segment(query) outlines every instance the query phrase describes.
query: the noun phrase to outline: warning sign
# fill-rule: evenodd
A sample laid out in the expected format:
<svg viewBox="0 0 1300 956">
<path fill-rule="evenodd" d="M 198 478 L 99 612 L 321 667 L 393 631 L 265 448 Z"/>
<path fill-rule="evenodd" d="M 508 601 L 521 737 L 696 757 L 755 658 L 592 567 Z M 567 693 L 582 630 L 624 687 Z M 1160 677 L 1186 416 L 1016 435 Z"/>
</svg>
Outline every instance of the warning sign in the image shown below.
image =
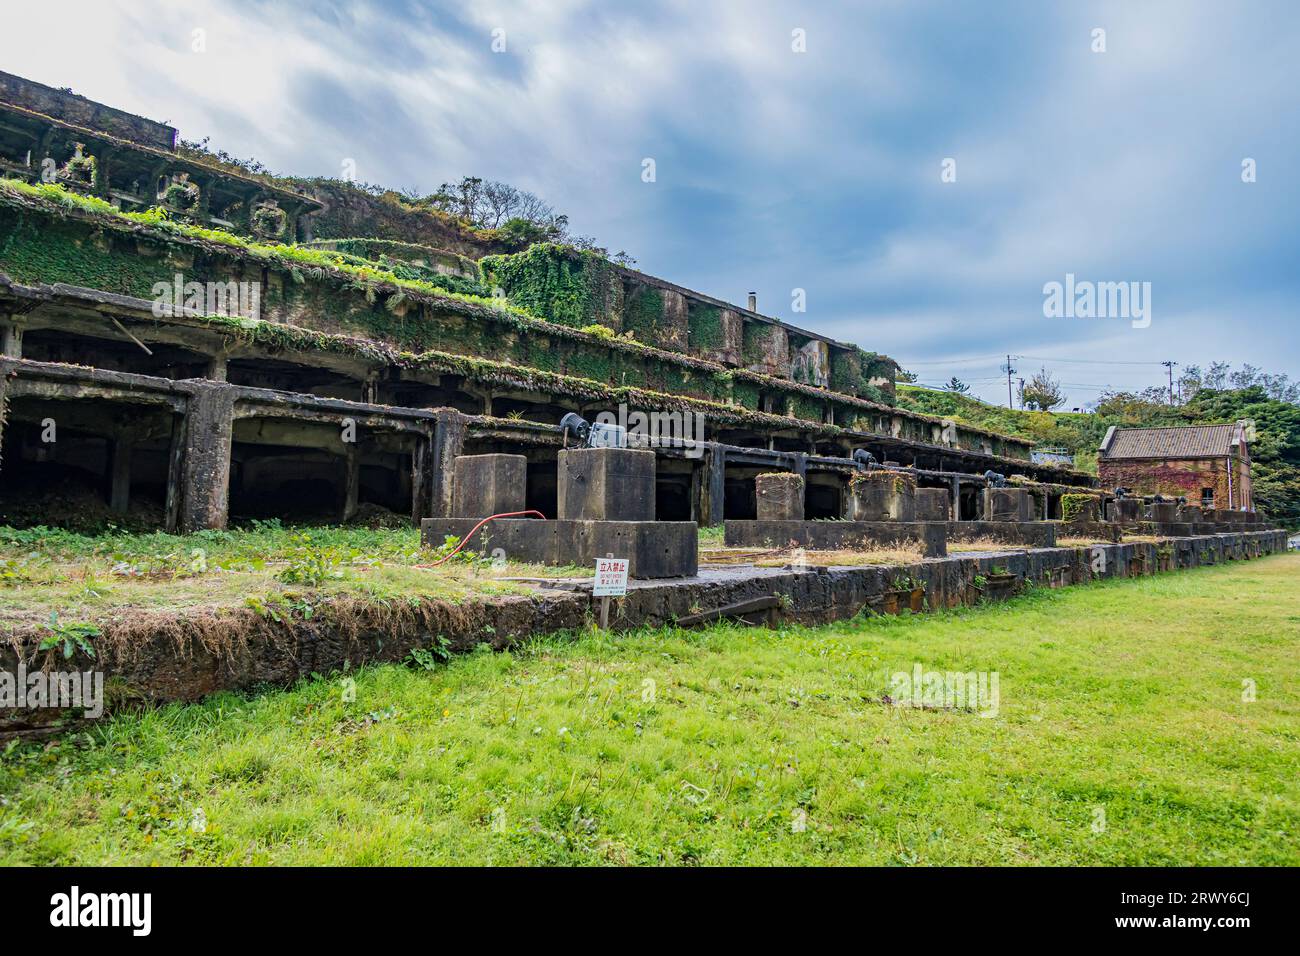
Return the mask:
<svg viewBox="0 0 1300 956">
<path fill-rule="evenodd" d="M 596 597 L 608 597 L 625 596 L 627 589 L 629 560 L 620 558 L 597 558 L 593 590 L 592 594 Z"/>
</svg>

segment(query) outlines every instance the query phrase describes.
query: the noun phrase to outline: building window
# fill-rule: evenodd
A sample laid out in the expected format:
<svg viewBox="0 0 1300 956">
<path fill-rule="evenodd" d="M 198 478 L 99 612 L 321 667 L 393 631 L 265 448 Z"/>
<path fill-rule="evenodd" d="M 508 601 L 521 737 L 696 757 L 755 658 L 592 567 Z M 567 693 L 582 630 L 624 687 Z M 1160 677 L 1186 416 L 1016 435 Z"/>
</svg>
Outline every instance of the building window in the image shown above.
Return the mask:
<svg viewBox="0 0 1300 956">
<path fill-rule="evenodd" d="M 1204 508 L 1214 509 L 1214 488 L 1203 488 L 1201 491 L 1201 506 Z"/>
</svg>

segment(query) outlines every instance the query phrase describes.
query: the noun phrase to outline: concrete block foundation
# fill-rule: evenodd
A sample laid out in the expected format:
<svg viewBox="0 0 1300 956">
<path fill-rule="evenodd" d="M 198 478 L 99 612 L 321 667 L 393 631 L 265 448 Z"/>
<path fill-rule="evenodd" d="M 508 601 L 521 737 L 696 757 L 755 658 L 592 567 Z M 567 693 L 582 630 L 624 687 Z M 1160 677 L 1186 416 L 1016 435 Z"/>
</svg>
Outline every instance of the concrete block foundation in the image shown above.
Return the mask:
<svg viewBox="0 0 1300 956">
<path fill-rule="evenodd" d="M 946 489 L 924 488 L 917 488 L 915 494 L 915 519 L 919 521 L 948 521 L 951 515 L 950 492 Z"/>
<path fill-rule="evenodd" d="M 1028 490 L 1018 488 L 989 487 L 984 490 L 984 521 L 989 522 L 1029 522 L 1035 518 L 1035 506 Z"/>
<path fill-rule="evenodd" d="M 941 557 L 947 555 L 945 523 L 906 521 L 833 521 L 727 520 L 724 524 L 724 543 L 728 547 L 781 548 L 792 546 L 813 550 L 849 550 L 898 547 L 920 547 L 923 557 Z"/>
<path fill-rule="evenodd" d="M 527 458 L 522 455 L 500 454 L 457 456 L 454 464 L 452 516 L 458 518 L 481 518 L 489 515 L 522 511 L 525 507 L 526 472 Z"/>
<path fill-rule="evenodd" d="M 947 522 L 947 536 L 949 541 L 964 542 L 986 539 L 1001 543 L 1041 548 L 1056 546 L 1058 527 L 1056 522 L 973 521 Z"/>
<path fill-rule="evenodd" d="M 805 516 L 805 482 L 803 476 L 792 473 L 765 473 L 757 475 L 755 480 L 756 494 L 757 518 L 761 521 L 778 520 L 801 521 Z"/>
<path fill-rule="evenodd" d="M 849 480 L 846 513 L 848 520 L 858 522 L 902 521 L 907 522 L 916 521 L 916 481 L 913 476 L 892 471 L 869 471 L 856 474 Z"/>
<path fill-rule="evenodd" d="M 468 549 L 487 556 L 501 554 L 508 560 L 528 563 L 563 566 L 594 567 L 596 559 L 611 555 L 629 558 L 629 577 L 647 579 L 693 576 L 697 570 L 697 526 L 694 522 L 537 520 L 529 519 L 499 519 L 482 527 L 466 545 Z M 440 547 L 449 535 L 464 539 L 480 519 L 435 519 L 421 521 L 421 540 L 424 547 Z"/>
<path fill-rule="evenodd" d="M 573 521 L 653 521 L 655 517 L 655 491 L 656 457 L 652 450 L 608 448 L 569 448 L 558 453 L 558 519 Z"/>
</svg>

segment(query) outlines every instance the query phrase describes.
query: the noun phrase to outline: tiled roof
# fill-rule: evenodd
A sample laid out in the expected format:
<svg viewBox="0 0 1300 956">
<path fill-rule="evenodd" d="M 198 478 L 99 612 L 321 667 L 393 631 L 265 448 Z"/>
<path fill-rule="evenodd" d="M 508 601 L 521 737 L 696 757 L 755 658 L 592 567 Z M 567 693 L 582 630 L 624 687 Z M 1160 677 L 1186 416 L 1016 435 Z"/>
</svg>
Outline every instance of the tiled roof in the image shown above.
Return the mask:
<svg viewBox="0 0 1300 956">
<path fill-rule="evenodd" d="M 1238 423 L 1219 425 L 1116 429 L 1107 446 L 1102 451 L 1102 458 L 1203 458 L 1228 456 L 1234 441 L 1239 439 L 1241 427 Z"/>
</svg>

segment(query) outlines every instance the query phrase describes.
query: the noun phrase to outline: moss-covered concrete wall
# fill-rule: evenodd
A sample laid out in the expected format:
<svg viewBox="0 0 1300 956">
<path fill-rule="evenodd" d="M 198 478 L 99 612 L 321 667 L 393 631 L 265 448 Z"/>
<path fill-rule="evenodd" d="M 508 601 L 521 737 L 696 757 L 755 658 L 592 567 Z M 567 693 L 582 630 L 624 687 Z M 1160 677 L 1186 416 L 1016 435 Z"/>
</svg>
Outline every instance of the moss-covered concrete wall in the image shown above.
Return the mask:
<svg viewBox="0 0 1300 956">
<path fill-rule="evenodd" d="M 22 285 L 62 283 L 151 300 L 157 283 L 172 283 L 179 272 L 186 282 L 260 282 L 260 318 L 277 323 L 384 342 L 411 352 L 436 350 L 590 381 L 610 387 L 636 388 L 734 405 L 740 410 L 759 410 L 764 395 L 770 410 L 814 425 L 823 424 L 931 443 L 931 421 L 841 395 L 622 340 L 609 331 L 599 335 L 462 298 L 442 296 L 354 273 L 257 254 L 244 248 L 150 228 L 132 221 L 52 209 L 45 204 L 16 201 L 0 190 L 0 271 Z M 572 319 L 593 300 L 586 284 L 594 273 L 558 273 L 550 290 L 569 306 Z M 1029 443 L 1009 441 L 998 435 L 961 434 L 960 447 L 1027 459 Z M 661 298 L 660 325 L 688 343 L 692 328 L 690 309 L 684 299 Z M 735 349 L 736 323 L 719 315 L 719 349 Z M 597 287 L 603 311 L 623 280 L 611 278 Z M 782 338 L 784 327 L 766 323 L 744 323 Z M 696 320 L 694 330 L 701 335 L 705 324 Z"/>
</svg>

